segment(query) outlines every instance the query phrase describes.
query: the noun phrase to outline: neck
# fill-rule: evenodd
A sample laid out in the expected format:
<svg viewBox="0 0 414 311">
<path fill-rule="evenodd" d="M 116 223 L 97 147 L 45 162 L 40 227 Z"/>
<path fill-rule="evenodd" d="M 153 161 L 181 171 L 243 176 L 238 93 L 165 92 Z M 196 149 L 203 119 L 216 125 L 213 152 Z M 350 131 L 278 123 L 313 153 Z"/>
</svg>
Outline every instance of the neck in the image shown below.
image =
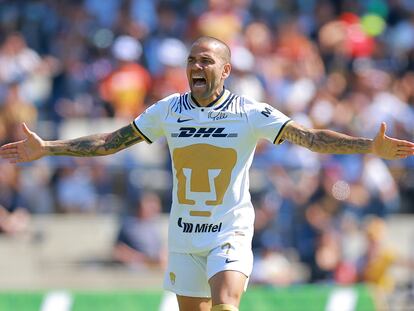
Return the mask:
<svg viewBox="0 0 414 311">
<path fill-rule="evenodd" d="M 224 91 L 225 89 L 223 85 L 222 87 L 217 89 L 217 90 L 211 97 L 207 98 L 198 98 L 193 96 L 193 94 L 191 94 L 191 96 L 194 102 L 198 105 L 202 107 L 205 107 L 210 106 L 224 94 Z"/>
</svg>

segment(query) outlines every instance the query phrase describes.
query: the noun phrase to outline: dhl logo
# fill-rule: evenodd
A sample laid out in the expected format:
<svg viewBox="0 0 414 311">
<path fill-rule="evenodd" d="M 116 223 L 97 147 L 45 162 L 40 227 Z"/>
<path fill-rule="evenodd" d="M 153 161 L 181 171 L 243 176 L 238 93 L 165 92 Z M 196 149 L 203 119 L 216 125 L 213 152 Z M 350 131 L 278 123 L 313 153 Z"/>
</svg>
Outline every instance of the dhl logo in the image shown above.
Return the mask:
<svg viewBox="0 0 414 311">
<path fill-rule="evenodd" d="M 229 137 L 229 138 L 233 137 L 237 137 L 239 135 L 236 133 L 224 133 L 225 128 L 223 127 L 202 127 L 198 128 L 190 127 L 181 127 L 178 133 L 173 133 L 172 132 L 171 137 L 183 137 L 187 138 L 192 137 L 198 137 L 209 138 L 207 137 L 222 138 Z"/>
</svg>

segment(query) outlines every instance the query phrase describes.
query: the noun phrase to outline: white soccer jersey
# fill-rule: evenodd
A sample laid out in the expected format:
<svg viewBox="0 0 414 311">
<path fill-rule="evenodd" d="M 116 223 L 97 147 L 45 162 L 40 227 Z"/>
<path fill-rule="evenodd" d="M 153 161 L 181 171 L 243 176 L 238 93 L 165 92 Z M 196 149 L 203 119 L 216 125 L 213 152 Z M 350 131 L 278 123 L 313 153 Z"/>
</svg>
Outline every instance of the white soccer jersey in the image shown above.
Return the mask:
<svg viewBox="0 0 414 311">
<path fill-rule="evenodd" d="M 172 205 L 169 223 L 169 250 L 173 252 L 195 253 L 207 251 L 231 241 L 234 236 L 244 236 L 251 239 L 253 234 L 254 212 L 249 193 L 249 171 L 257 142 L 260 138 L 264 138 L 276 144 L 280 143 L 280 139 L 284 126 L 291 120 L 279 111 L 267 104 L 257 102 L 224 90 L 218 99 L 206 107 L 199 106 L 192 98 L 190 93 L 172 95 L 151 106 L 133 122 L 138 133 L 150 144 L 162 136 L 166 136 L 172 160 L 173 180 Z"/>
</svg>

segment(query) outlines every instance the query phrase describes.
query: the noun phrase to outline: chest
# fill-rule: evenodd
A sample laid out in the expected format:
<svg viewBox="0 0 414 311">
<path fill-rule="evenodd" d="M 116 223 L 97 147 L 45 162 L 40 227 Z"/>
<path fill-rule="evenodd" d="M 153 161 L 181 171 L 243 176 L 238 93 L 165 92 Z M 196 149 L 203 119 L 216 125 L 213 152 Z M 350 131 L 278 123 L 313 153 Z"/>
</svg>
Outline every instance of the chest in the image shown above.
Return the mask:
<svg viewBox="0 0 414 311">
<path fill-rule="evenodd" d="M 166 121 L 164 130 L 170 146 L 180 146 L 201 143 L 222 146 L 231 146 L 236 147 L 240 145 L 245 141 L 250 139 L 251 131 L 246 118 L 243 114 L 237 113 L 218 111 L 206 109 L 195 109 L 191 111 L 185 111 L 181 113 L 174 113 L 169 116 Z"/>
</svg>

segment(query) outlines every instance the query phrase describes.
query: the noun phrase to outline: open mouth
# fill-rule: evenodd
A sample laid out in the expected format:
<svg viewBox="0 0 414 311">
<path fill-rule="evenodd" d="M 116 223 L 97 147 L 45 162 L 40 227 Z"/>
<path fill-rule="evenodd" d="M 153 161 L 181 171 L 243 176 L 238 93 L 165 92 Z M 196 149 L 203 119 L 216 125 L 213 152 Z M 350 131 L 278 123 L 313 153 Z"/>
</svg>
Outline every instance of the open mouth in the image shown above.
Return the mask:
<svg viewBox="0 0 414 311">
<path fill-rule="evenodd" d="M 204 87 L 206 84 L 206 79 L 204 78 L 193 78 L 192 80 L 193 86 L 198 87 Z"/>
</svg>

